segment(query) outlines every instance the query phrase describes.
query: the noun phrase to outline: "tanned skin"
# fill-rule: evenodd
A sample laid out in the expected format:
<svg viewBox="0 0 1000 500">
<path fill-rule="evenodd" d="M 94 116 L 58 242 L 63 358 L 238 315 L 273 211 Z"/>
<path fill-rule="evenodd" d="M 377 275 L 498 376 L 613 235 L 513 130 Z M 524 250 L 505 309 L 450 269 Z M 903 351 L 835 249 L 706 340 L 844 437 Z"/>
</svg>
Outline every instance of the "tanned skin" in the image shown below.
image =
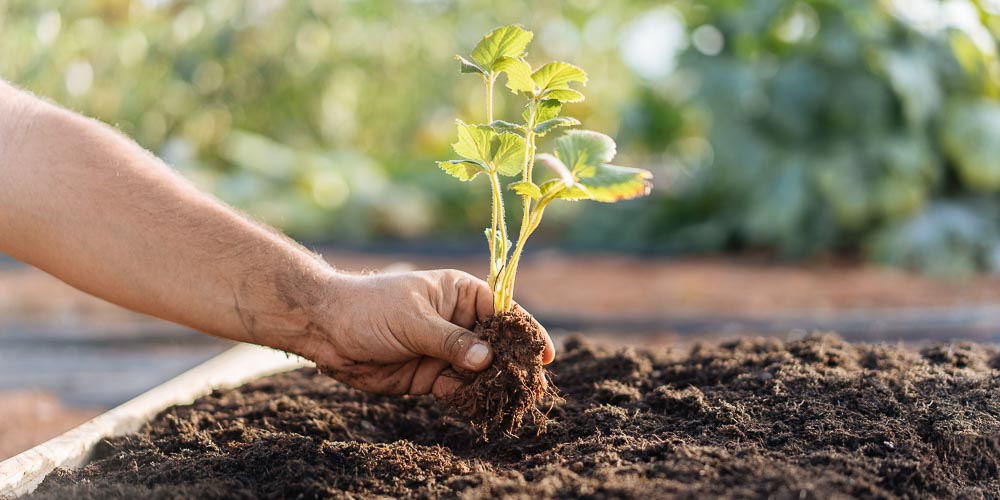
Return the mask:
<svg viewBox="0 0 1000 500">
<path fill-rule="evenodd" d="M 150 153 L 111 128 L 23 92 L 0 80 L 0 252 L 43 270 L 81 290 L 126 308 L 187 326 L 215 336 L 272 347 L 307 357 L 334 377 L 358 389 L 385 394 L 429 394 L 446 398 L 463 383 L 461 374 L 483 370 L 493 358 L 490 349 L 469 329 L 493 313 L 491 294 L 486 282 L 457 270 L 441 270 L 383 275 L 351 275 L 336 271 L 322 259 L 275 230 L 253 221 L 192 185 Z M 555 357 L 551 339 L 542 357 L 546 364 Z"/>
</svg>

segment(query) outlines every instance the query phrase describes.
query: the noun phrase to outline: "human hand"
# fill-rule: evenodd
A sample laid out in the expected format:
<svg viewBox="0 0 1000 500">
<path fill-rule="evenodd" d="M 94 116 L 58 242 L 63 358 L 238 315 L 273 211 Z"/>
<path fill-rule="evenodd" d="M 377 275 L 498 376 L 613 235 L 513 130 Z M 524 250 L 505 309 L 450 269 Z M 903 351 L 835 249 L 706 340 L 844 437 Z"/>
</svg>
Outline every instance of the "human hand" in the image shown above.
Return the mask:
<svg viewBox="0 0 1000 500">
<path fill-rule="evenodd" d="M 438 397 L 447 397 L 463 384 L 464 375 L 486 369 L 492 360 L 491 348 L 470 331 L 478 321 L 484 321 L 493 314 L 492 294 L 485 282 L 466 273 L 453 270 L 436 270 L 407 273 L 363 276 L 340 276 L 335 299 L 322 316 L 328 317 L 312 323 L 294 351 L 317 363 L 323 372 L 360 390 L 386 394 L 433 394 Z M 555 353 L 552 342 L 546 332 L 547 345 L 542 354 L 542 364 L 551 363 Z"/>
</svg>

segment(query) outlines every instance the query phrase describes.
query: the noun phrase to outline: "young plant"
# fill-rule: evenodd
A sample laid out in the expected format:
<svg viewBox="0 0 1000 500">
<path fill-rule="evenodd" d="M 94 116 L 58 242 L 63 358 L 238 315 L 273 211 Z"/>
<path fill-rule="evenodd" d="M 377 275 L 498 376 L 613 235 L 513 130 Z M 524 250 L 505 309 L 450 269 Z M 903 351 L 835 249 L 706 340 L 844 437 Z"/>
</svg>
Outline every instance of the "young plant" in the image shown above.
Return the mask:
<svg viewBox="0 0 1000 500">
<path fill-rule="evenodd" d="M 616 144 L 611 138 L 598 132 L 583 130 L 570 130 L 555 140 L 553 154 L 536 154 L 536 141 L 559 128 L 581 125 L 576 118 L 560 115 L 564 105 L 584 101 L 584 95 L 571 84 L 586 85 L 587 75 L 581 68 L 565 62 L 549 62 L 533 69 L 524 58 L 533 34 L 518 25 L 499 27 L 487 34 L 474 48 L 469 59 L 458 55 L 462 72 L 479 75 L 486 89 L 485 124 L 469 124 L 458 119 L 458 140 L 451 146 L 461 159 L 437 162 L 443 170 L 462 181 L 470 181 L 482 174 L 490 182 L 492 198 L 491 224 L 486 230 L 490 254 L 488 282 L 493 294 L 495 312 L 499 314 L 511 311 L 516 272 L 527 239 L 537 228 L 548 205 L 557 200 L 592 200 L 609 203 L 647 195 L 651 188 L 649 171 L 610 164 L 616 154 Z M 520 121 L 513 122 L 495 118 L 493 105 L 496 82 L 501 75 L 506 75 L 506 88 L 526 101 Z M 508 235 L 501 177 L 516 177 L 521 177 L 507 186 L 521 197 L 522 216 L 516 242 L 512 245 Z M 537 184 L 534 179 L 534 167 L 538 162 L 546 166 L 554 175 Z"/>
<path fill-rule="evenodd" d="M 547 205 L 557 200 L 593 200 L 607 203 L 649 194 L 651 175 L 647 170 L 611 165 L 617 149 L 612 138 L 594 131 L 570 130 L 555 140 L 552 154 L 536 154 L 536 141 L 557 129 L 581 125 L 578 119 L 560 115 L 565 104 L 581 102 L 585 97 L 574 85 L 585 85 L 588 76 L 579 68 L 566 62 L 550 62 L 533 69 L 524 58 L 533 34 L 517 25 L 494 29 L 477 44 L 469 58 L 458 56 L 462 72 L 479 75 L 486 88 L 485 123 L 469 123 L 457 120 L 458 140 L 451 146 L 460 159 L 438 162 L 443 170 L 464 182 L 483 176 L 490 182 L 492 200 L 490 224 L 486 231 L 490 255 L 488 282 L 493 294 L 495 315 L 475 328 L 478 335 L 494 347 L 493 364 L 455 392 L 451 405 L 466 416 L 487 435 L 498 428 L 510 436 L 519 428 L 525 415 L 531 415 L 540 432 L 544 427 L 546 416 L 537 409 L 537 401 L 556 394 L 540 361 L 546 344 L 543 330 L 526 313 L 512 310 L 515 276 L 527 239 L 538 228 Z M 510 121 L 494 117 L 494 93 L 499 76 L 505 75 L 507 88 L 526 102 L 520 120 Z M 515 245 L 510 241 L 506 219 L 502 178 L 512 178 L 507 187 L 521 197 L 522 215 Z M 553 174 L 535 183 L 535 163 L 544 165 Z"/>
</svg>

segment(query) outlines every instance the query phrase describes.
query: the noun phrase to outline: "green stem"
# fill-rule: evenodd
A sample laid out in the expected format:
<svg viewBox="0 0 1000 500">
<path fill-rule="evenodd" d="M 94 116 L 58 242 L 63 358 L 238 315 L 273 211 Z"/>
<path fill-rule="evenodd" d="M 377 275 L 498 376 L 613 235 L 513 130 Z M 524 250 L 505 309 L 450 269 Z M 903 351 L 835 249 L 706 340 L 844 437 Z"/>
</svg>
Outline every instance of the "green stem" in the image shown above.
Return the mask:
<svg viewBox="0 0 1000 500">
<path fill-rule="evenodd" d="M 483 78 L 486 80 L 487 94 L 487 124 L 492 123 L 493 121 L 493 99 L 494 83 L 497 75 L 491 72 L 489 76 Z"/>
<path fill-rule="evenodd" d="M 531 226 L 534 219 L 531 208 L 531 198 L 523 195 L 523 215 L 517 243 L 514 251 L 506 265 L 500 278 L 500 287 L 503 297 L 499 311 L 509 311 L 513 303 L 513 289 L 520 257 L 528 237 L 535 230 Z M 526 182 L 531 182 L 535 148 L 535 135 L 534 130 L 538 102 L 536 98 L 530 105 L 530 113 L 526 123 L 527 127 L 523 175 L 522 179 Z M 537 222 L 533 225 L 537 228 Z"/>
<path fill-rule="evenodd" d="M 504 311 L 509 310 L 512 305 L 513 289 L 520 258 L 526 240 L 533 230 L 531 226 L 533 215 L 531 209 L 531 200 L 530 196 L 523 196 L 523 216 L 517 244 L 501 278 L 501 287 L 505 294 Z M 524 170 L 525 174 L 524 181 L 531 181 L 531 170 L 533 166 L 535 137 L 533 132 L 529 131 L 526 138 L 526 157 Z"/>
<path fill-rule="evenodd" d="M 502 216 L 498 210 L 501 206 L 497 201 L 498 195 L 496 183 L 492 181 L 496 174 L 491 174 L 491 189 L 492 193 L 491 212 L 491 230 L 489 244 L 489 252 L 490 256 L 488 284 L 496 296 L 496 285 L 499 271 L 497 267 L 496 242 L 497 235 L 498 221 Z M 487 123 L 493 122 L 493 90 L 495 77 L 492 73 L 488 76 L 483 76 L 486 85 L 487 101 Z"/>
<path fill-rule="evenodd" d="M 488 282 L 489 288 L 495 293 L 498 274 L 496 250 L 496 240 L 498 220 L 496 193 L 493 186 L 491 173 L 491 189 L 492 193 L 491 206 L 491 228 L 489 244 L 489 251 L 490 257 Z"/>
<path fill-rule="evenodd" d="M 539 226 L 545 207 L 549 200 L 542 199 L 531 217 L 526 230 L 519 238 L 509 264 L 503 278 L 503 284 L 504 288 L 507 292 L 505 295 L 505 301 L 501 310 L 508 311 L 512 308 L 513 303 L 512 299 L 517 267 L 525 245 L 528 238 L 535 230 Z"/>
<path fill-rule="evenodd" d="M 495 268 L 497 259 L 495 255 L 496 243 L 497 238 L 501 238 L 500 242 L 507 242 L 507 230 L 504 216 L 503 198 L 498 174 L 494 171 L 489 174 L 493 199 L 494 215 L 493 228 L 491 246 L 491 255 L 494 256 L 491 263 L 491 268 Z M 497 286 L 497 278 L 494 276 L 490 283 L 494 301 L 494 310 L 499 313 L 504 311 L 502 305 L 505 301 L 502 274 L 504 270 L 496 270 L 501 273 L 500 286 Z M 504 257 L 506 261 L 506 254 Z"/>
</svg>

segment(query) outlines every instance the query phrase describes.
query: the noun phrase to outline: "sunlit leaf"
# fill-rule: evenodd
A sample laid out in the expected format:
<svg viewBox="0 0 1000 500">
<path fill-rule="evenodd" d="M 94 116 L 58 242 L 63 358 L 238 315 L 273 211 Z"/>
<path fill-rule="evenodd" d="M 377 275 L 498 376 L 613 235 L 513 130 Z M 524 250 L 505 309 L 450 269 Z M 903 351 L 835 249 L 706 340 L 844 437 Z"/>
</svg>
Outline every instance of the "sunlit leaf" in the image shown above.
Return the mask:
<svg viewBox="0 0 1000 500">
<path fill-rule="evenodd" d="M 499 135 L 499 145 L 492 159 L 492 163 L 499 174 L 507 176 L 514 176 L 520 173 L 524 165 L 526 143 L 524 138 L 512 133 L 504 133 Z"/>
<path fill-rule="evenodd" d="M 475 178 L 478 174 L 488 172 L 487 167 L 478 162 L 470 160 L 451 160 L 447 161 L 437 161 L 439 167 L 446 172 L 462 181 L 469 181 Z"/>
<path fill-rule="evenodd" d="M 560 127 L 567 127 L 580 125 L 580 121 L 575 118 L 571 117 L 557 117 L 539 123 L 534 127 L 534 132 L 540 136 L 543 136 L 553 129 Z"/>
<path fill-rule="evenodd" d="M 474 160 L 484 163 L 489 163 L 492 156 L 492 152 L 493 140 L 497 134 L 490 126 L 484 125 L 467 124 L 457 119 L 458 141 L 452 144 L 454 151 L 460 156 L 467 159 Z"/>
<path fill-rule="evenodd" d="M 542 193 L 539 186 L 530 181 L 519 181 L 514 183 L 510 184 L 509 188 L 514 191 L 519 195 L 523 196 L 527 196 L 533 199 L 537 199 L 541 197 Z"/>
<path fill-rule="evenodd" d="M 591 199 L 590 193 L 581 185 L 575 182 L 568 186 L 565 183 L 562 179 L 552 179 L 545 182 L 540 186 L 540 190 L 543 196 L 550 196 L 554 198 L 572 201 Z"/>
<path fill-rule="evenodd" d="M 460 71 L 463 73 L 477 73 L 484 74 L 487 72 L 478 65 L 470 61 L 459 55 L 455 55 L 456 59 L 460 62 Z"/>
<path fill-rule="evenodd" d="M 602 164 L 586 166 L 578 172 L 578 183 L 584 187 L 593 200 L 602 202 L 611 203 L 621 200 L 630 199 L 648 195 L 651 189 L 652 173 L 646 170 L 636 168 Z"/>
<path fill-rule="evenodd" d="M 539 103 L 538 109 L 536 112 L 536 123 L 540 123 L 552 119 L 559 115 L 562 105 L 563 104 L 556 100 L 544 100 Z M 524 114 L 524 119 L 527 121 L 529 117 L 527 109 Z"/>
<path fill-rule="evenodd" d="M 545 153 L 536 155 L 535 160 L 536 164 L 541 164 L 547 167 L 557 174 L 562 183 L 567 187 L 574 185 L 575 180 L 573 175 L 569 168 L 558 157 Z"/>
<path fill-rule="evenodd" d="M 502 120 L 495 120 L 490 125 L 498 134 L 507 133 L 513 133 L 523 137 L 525 133 L 524 126 Z"/>
<path fill-rule="evenodd" d="M 534 83 L 531 77 L 531 69 L 529 64 L 523 60 L 518 58 L 509 57 L 499 60 L 493 70 L 506 73 L 508 79 L 506 86 L 515 93 L 519 92 L 530 93 L 534 90 Z"/>
<path fill-rule="evenodd" d="M 542 90 L 561 89 L 568 89 L 571 82 L 587 83 L 587 74 L 580 68 L 568 63 L 556 61 L 545 64 L 531 75 L 536 87 Z"/>
<path fill-rule="evenodd" d="M 528 31 L 517 25 L 512 25 L 494 29 L 483 38 L 472 51 L 471 57 L 479 66 L 487 71 L 497 71 L 496 64 L 505 58 L 518 58 L 524 55 L 527 46 L 533 38 L 532 32 Z"/>
<path fill-rule="evenodd" d="M 574 173 L 583 167 L 610 162 L 616 154 L 616 145 L 613 139 L 602 133 L 586 130 L 570 130 L 556 140 L 556 156 Z"/>
<path fill-rule="evenodd" d="M 579 183 L 576 183 L 572 186 L 570 186 L 562 190 L 557 194 L 556 198 L 571 201 L 588 200 L 595 199 L 594 197 L 585 186 Z"/>
<path fill-rule="evenodd" d="M 542 94 L 542 98 L 548 100 L 553 100 L 566 103 L 573 103 L 582 102 L 585 98 L 583 94 L 575 90 L 569 89 L 557 89 L 548 91 Z"/>
</svg>

